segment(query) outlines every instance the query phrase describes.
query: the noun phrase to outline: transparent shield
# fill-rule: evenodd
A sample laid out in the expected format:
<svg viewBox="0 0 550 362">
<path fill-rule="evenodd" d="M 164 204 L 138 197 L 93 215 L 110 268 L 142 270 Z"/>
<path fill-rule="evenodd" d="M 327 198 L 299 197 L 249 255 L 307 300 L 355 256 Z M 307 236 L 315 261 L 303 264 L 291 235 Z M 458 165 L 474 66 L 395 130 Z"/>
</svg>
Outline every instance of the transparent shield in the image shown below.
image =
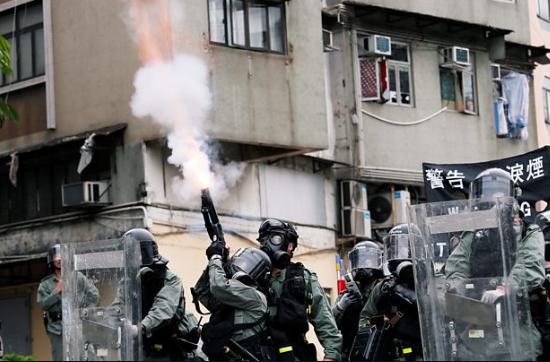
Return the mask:
<svg viewBox="0 0 550 362">
<path fill-rule="evenodd" d="M 493 199 L 491 207 L 480 209 L 472 206 L 475 202 L 465 200 L 414 205 L 409 207 L 409 223 L 417 225 L 421 232 L 421 237 L 411 239 L 413 261 L 424 356 L 424 360 L 533 360 L 536 356 L 532 340 L 528 337 L 534 328 L 530 316 L 529 301 L 525 279 L 525 267 L 515 259 L 518 251 L 517 204 L 513 198 Z"/>
<path fill-rule="evenodd" d="M 62 277 L 63 289 L 62 296 L 64 355 L 64 360 L 100 360 L 107 361 L 142 360 L 140 324 L 141 320 L 141 288 L 139 275 L 141 260 L 140 245 L 132 239 L 124 238 L 111 240 L 65 244 L 62 245 Z"/>
</svg>

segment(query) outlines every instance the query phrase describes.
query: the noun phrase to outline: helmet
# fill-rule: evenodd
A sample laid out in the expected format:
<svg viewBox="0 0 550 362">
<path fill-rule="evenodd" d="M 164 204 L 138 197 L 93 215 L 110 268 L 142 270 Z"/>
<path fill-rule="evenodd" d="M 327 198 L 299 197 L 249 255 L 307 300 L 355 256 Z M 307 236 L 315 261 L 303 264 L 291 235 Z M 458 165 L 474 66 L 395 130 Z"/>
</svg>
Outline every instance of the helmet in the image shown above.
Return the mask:
<svg viewBox="0 0 550 362">
<path fill-rule="evenodd" d="M 540 227 L 543 233 L 545 241 L 545 260 L 550 262 L 550 211 L 546 211 L 537 215 L 535 219 L 535 223 Z"/>
<path fill-rule="evenodd" d="M 412 268 L 411 242 L 411 238 L 421 238 L 421 233 L 417 225 L 411 224 L 411 230 L 408 224 L 399 224 L 390 230 L 389 234 L 384 239 L 384 257 L 390 272 L 398 277 L 403 283 L 412 285 L 414 280 Z"/>
<path fill-rule="evenodd" d="M 366 241 L 358 243 L 348 254 L 348 257 L 350 265 L 350 269 L 354 280 L 358 281 L 361 285 L 369 285 L 373 280 L 383 277 L 383 271 L 382 252 L 379 246 L 375 243 L 371 241 Z"/>
<path fill-rule="evenodd" d="M 469 199 L 491 199 L 495 197 L 518 197 L 520 192 L 518 187 L 516 188 L 512 176 L 507 172 L 499 168 L 490 168 L 480 173 L 470 185 L 470 192 Z"/>
<path fill-rule="evenodd" d="M 298 243 L 298 234 L 292 225 L 277 219 L 266 219 L 260 226 L 259 231 L 259 236 L 257 239 L 261 245 L 261 249 L 271 258 L 273 265 L 281 269 L 286 268 L 290 263 L 293 253 L 288 253 L 288 247 L 290 243 L 294 243 L 294 251 L 297 247 Z"/>
<path fill-rule="evenodd" d="M 264 284 L 268 282 L 272 267 L 272 264 L 269 256 L 264 251 L 254 248 L 240 248 L 229 260 L 227 263 L 226 268 L 230 277 L 248 285 L 260 284 Z"/>
<path fill-rule="evenodd" d="M 54 266 L 53 262 L 55 261 L 53 260 L 60 260 L 61 258 L 61 251 L 60 244 L 55 244 L 54 246 L 49 249 L 47 257 L 47 264 L 49 269 L 53 271 Z"/>
<path fill-rule="evenodd" d="M 141 266 L 147 266 L 155 264 L 158 265 L 166 265 L 169 261 L 160 255 L 158 251 L 158 246 L 156 242 L 155 238 L 152 233 L 144 229 L 136 228 L 137 229 L 132 229 L 126 232 L 122 237 L 129 237 L 134 239 L 140 243 L 142 261 L 141 262 Z"/>
</svg>

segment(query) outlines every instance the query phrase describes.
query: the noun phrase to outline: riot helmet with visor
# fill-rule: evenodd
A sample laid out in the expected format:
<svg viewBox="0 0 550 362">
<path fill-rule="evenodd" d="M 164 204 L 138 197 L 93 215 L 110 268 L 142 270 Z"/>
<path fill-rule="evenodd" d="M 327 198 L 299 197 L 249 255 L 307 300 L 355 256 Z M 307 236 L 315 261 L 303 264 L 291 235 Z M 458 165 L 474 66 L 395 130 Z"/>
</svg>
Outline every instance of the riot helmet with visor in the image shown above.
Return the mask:
<svg viewBox="0 0 550 362">
<path fill-rule="evenodd" d="M 48 252 L 47 259 L 47 264 L 49 269 L 53 271 L 56 267 L 54 262 L 57 261 L 61 261 L 61 248 L 60 244 L 56 244 L 50 248 Z"/>
<path fill-rule="evenodd" d="M 269 280 L 272 267 L 272 263 L 268 255 L 264 251 L 254 248 L 241 248 L 227 261 L 226 269 L 230 278 L 237 280 L 247 285 L 258 285 L 265 286 Z"/>
<path fill-rule="evenodd" d="M 470 189 L 469 200 L 476 200 L 476 204 L 471 205 L 473 209 L 482 210 L 491 208 L 494 204 L 494 198 L 510 197 L 517 198 L 521 194 L 521 190 L 516 186 L 512 177 L 508 172 L 498 168 L 491 168 L 479 173 L 470 185 Z"/>
<path fill-rule="evenodd" d="M 348 258 L 353 279 L 361 285 L 368 285 L 377 279 L 383 277 L 383 258 L 381 249 L 377 244 L 371 241 L 365 241 L 357 244 L 348 254 Z"/>
<path fill-rule="evenodd" d="M 141 266 L 162 265 L 166 265 L 169 261 L 160 255 L 158 250 L 158 246 L 156 242 L 155 238 L 152 233 L 145 229 L 135 228 L 137 229 L 132 229 L 126 232 L 122 237 L 128 237 L 132 238 L 140 243 L 141 255 Z"/>
</svg>

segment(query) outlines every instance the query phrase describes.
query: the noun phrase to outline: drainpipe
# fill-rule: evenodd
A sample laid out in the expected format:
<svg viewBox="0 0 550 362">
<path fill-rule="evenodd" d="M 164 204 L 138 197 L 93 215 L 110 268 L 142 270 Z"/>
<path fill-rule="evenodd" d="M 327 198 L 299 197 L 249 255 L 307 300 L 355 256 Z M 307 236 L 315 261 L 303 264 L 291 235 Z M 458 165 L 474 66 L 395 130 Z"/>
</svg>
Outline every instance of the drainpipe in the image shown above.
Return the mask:
<svg viewBox="0 0 550 362">
<path fill-rule="evenodd" d="M 359 60 L 357 44 L 357 31 L 354 29 L 350 29 L 351 46 L 353 77 L 355 100 L 355 107 L 351 116 L 352 122 L 355 127 L 355 143 L 356 141 L 355 153 L 354 178 L 360 177 L 358 171 L 359 167 L 366 166 L 365 161 L 364 127 L 362 113 L 361 81 L 359 65 Z"/>
</svg>

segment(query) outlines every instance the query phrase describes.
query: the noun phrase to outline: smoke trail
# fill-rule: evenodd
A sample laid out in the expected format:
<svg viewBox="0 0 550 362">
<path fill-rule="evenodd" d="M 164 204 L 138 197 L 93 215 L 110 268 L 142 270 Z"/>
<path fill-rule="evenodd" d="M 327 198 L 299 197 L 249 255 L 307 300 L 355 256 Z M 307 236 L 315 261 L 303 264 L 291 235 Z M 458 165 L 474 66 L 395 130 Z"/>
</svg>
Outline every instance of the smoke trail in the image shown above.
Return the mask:
<svg viewBox="0 0 550 362">
<path fill-rule="evenodd" d="M 173 151 L 167 161 L 182 171 L 182 177 L 173 180 L 172 185 L 179 201 L 198 205 L 200 198 L 200 189 L 208 186 L 213 196 L 219 199 L 226 198 L 229 188 L 235 185 L 242 175 L 245 165 L 235 163 L 224 165 L 218 163 L 215 150 L 209 147 L 210 141 L 205 132 L 212 106 L 212 95 L 208 85 L 208 70 L 203 61 L 193 55 L 180 52 L 174 54 L 174 44 L 172 44 L 172 28 L 170 22 L 170 3 L 165 0 L 133 0 L 132 5 L 132 14 L 139 55 L 144 65 L 137 71 L 134 81 L 135 92 L 130 103 L 133 114 L 139 118 L 150 117 L 167 132 L 168 147 Z"/>
</svg>

